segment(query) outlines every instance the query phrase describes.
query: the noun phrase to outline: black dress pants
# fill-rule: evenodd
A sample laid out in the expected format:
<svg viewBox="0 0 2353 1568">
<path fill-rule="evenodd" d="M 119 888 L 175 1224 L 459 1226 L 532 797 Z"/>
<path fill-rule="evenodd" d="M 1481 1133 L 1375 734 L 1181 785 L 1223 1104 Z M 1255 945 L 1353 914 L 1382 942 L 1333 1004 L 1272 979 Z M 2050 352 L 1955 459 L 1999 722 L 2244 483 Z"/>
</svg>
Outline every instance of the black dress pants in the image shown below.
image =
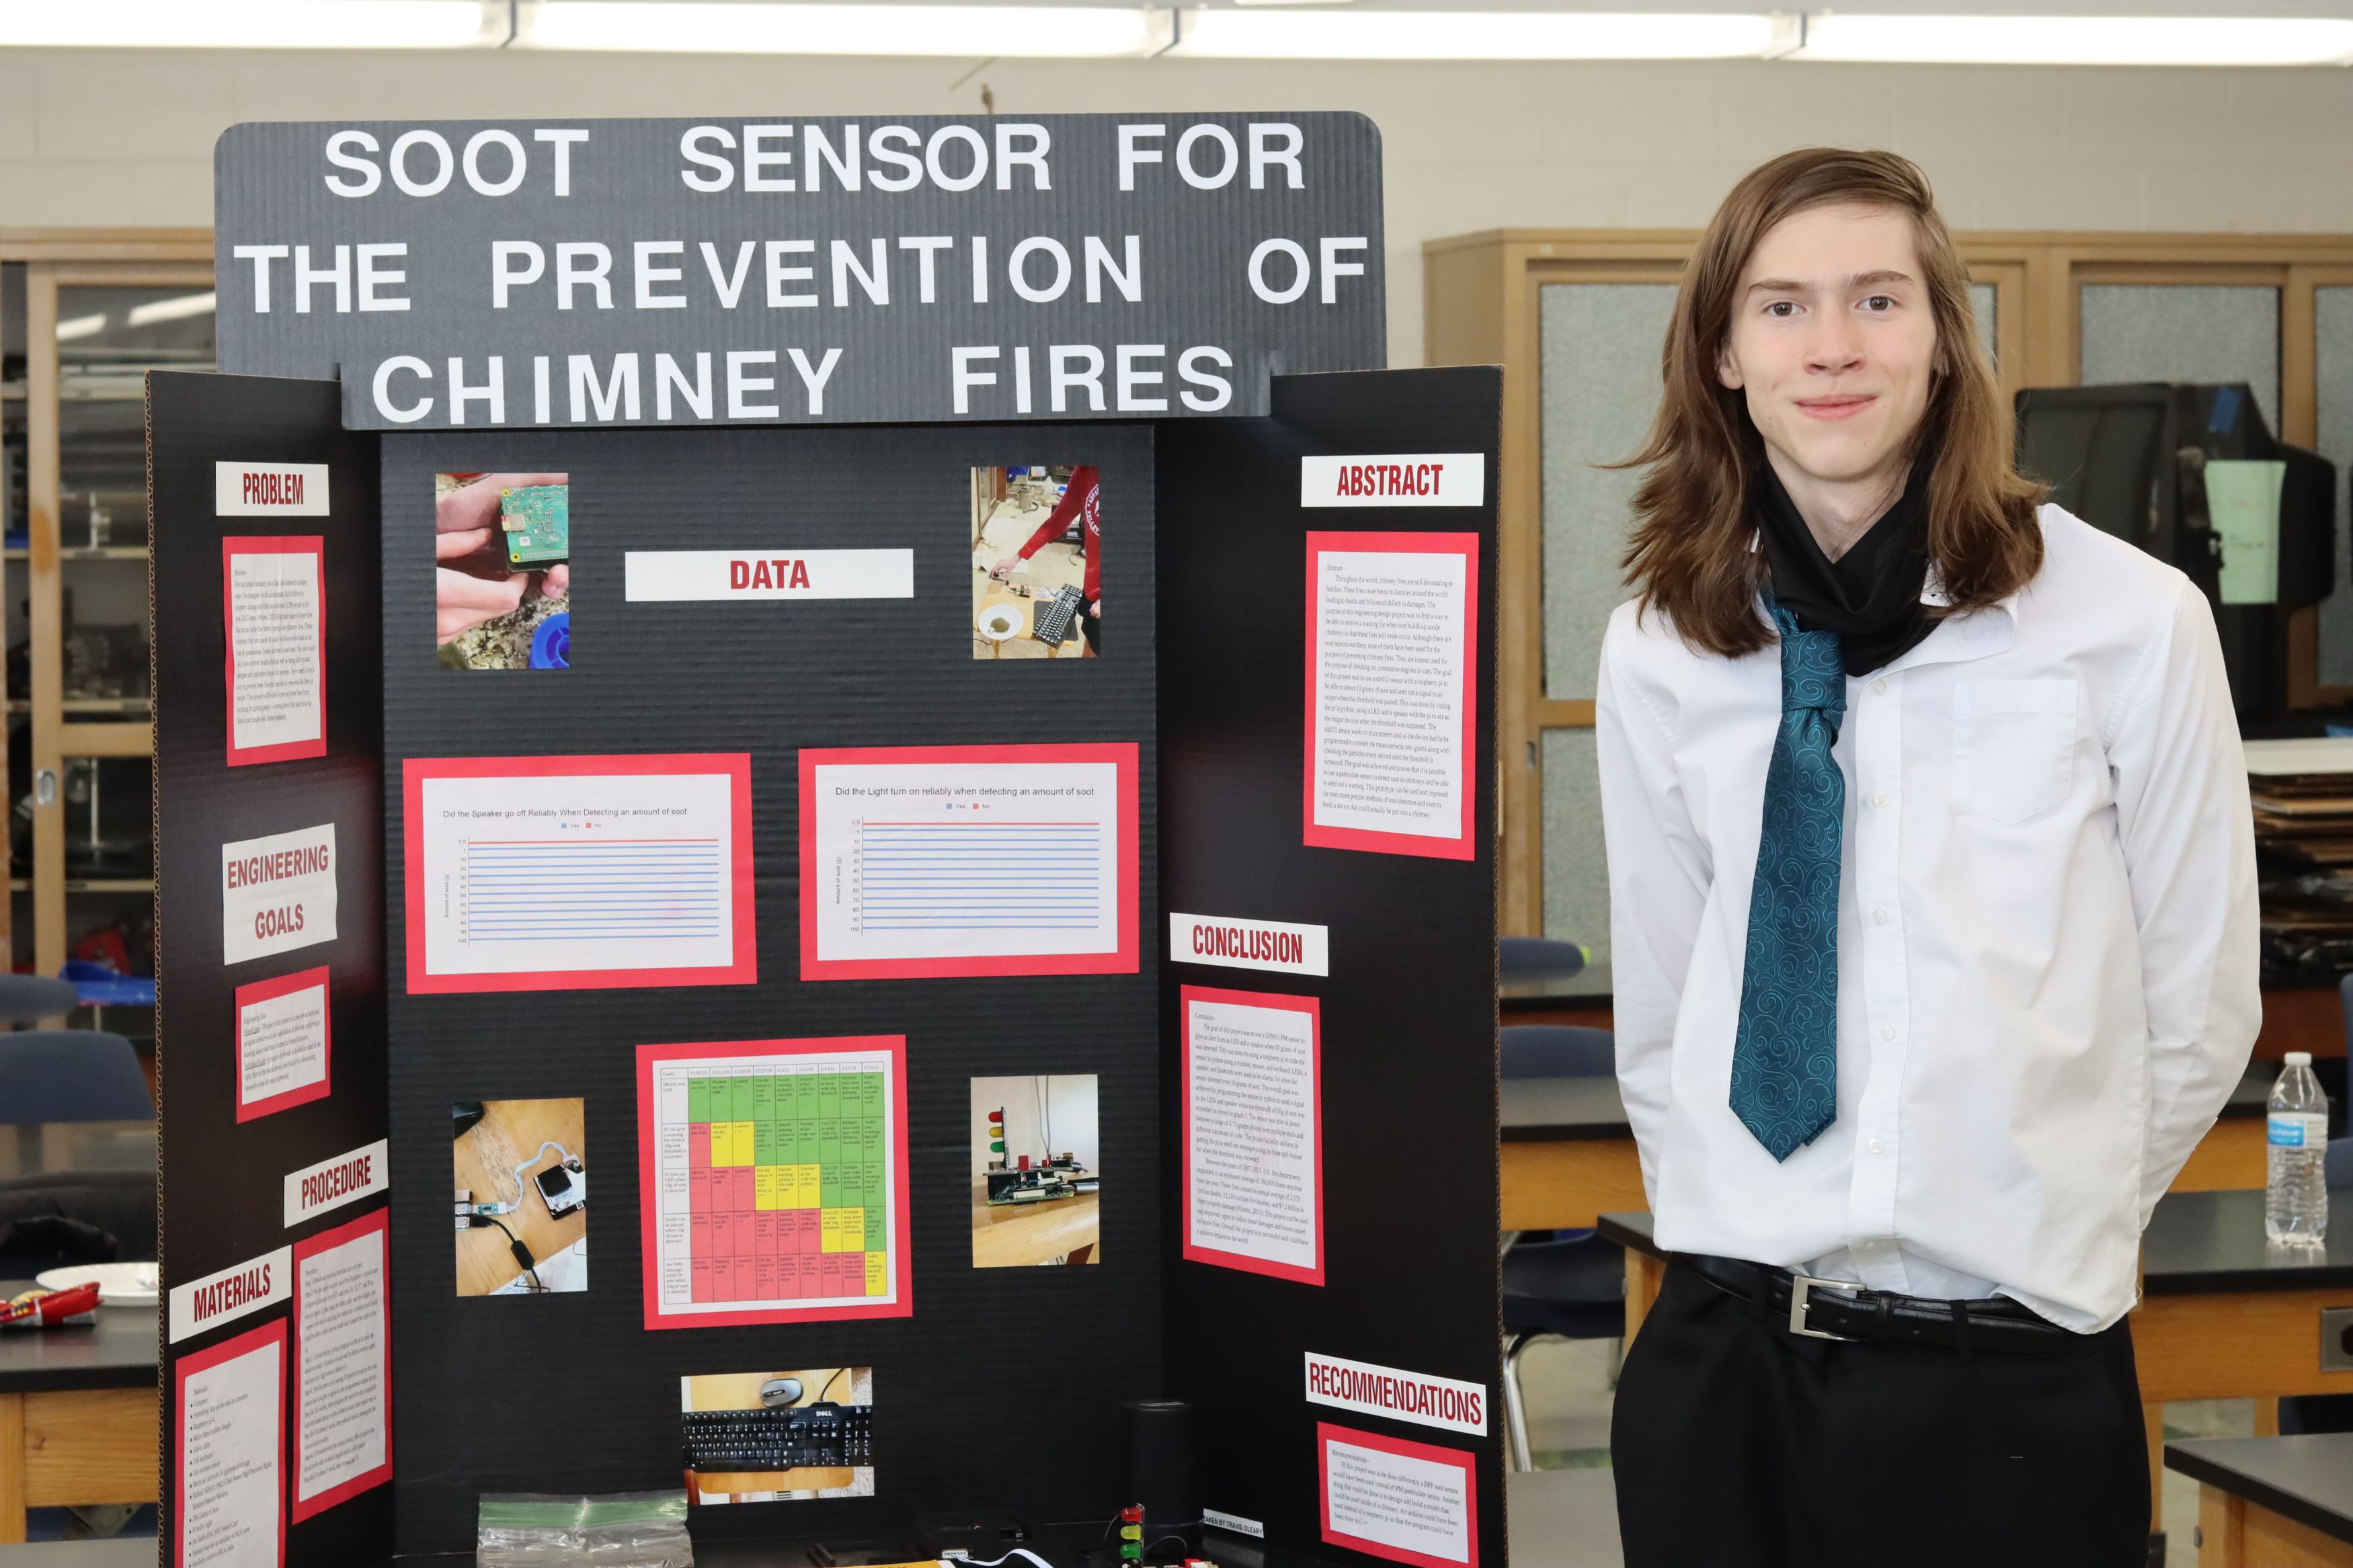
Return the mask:
<svg viewBox="0 0 2353 1568">
<path fill-rule="evenodd" d="M 2143 1568 L 2147 1548 L 2151 1494 L 2138 1391 L 2126 1321 L 2094 1335 L 2069 1335 L 2058 1354 L 2031 1357 L 1799 1337 L 1680 1263 L 1669 1264 L 1659 1297 L 1629 1352 L 1616 1395 L 1611 1437 L 1620 1531 L 1627 1568 Z"/>
</svg>

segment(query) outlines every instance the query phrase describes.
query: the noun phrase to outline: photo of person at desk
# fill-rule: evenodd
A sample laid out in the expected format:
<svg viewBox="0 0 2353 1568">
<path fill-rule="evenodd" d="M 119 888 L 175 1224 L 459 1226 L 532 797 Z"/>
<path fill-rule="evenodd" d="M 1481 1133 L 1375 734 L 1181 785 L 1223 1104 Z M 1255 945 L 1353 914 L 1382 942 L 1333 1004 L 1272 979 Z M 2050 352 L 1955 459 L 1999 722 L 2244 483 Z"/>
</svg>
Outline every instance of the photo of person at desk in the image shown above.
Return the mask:
<svg viewBox="0 0 2353 1568">
<path fill-rule="evenodd" d="M 681 1422 L 685 1487 L 691 1502 L 705 1505 L 873 1495 L 872 1370 L 860 1366 L 681 1376 Z"/>
<path fill-rule="evenodd" d="M 1975 330 L 1968 272 L 1918 168 L 1894 153 L 1807 149 L 1746 175 L 1715 215 L 1681 281 L 1627 562 L 1639 598 L 1613 612 L 1600 653 L 1596 725 L 1611 913 L 1617 1077 L 1667 1267 L 1616 1391 L 1610 1448 L 1628 1568 L 2137 1567 L 2147 1560 L 2150 1483 L 2131 1328 L 2143 1227 L 2245 1069 L 2258 1025 L 2258 903 L 2247 773 L 2212 609 L 2185 574 L 2062 510 L 2010 463 L 2010 416 Z"/>
<path fill-rule="evenodd" d="M 1099 1261 L 1099 1170 L 1096 1076 L 1091 1074 L 977 1078 L 971 1080 L 973 1265 L 976 1268 L 1092 1264 Z"/>
<path fill-rule="evenodd" d="M 1028 658 L 1092 658 L 1101 655 L 1101 479 L 1096 467 L 1017 467 L 976 468 L 972 472 L 972 531 L 975 656 L 977 659 Z"/>
</svg>

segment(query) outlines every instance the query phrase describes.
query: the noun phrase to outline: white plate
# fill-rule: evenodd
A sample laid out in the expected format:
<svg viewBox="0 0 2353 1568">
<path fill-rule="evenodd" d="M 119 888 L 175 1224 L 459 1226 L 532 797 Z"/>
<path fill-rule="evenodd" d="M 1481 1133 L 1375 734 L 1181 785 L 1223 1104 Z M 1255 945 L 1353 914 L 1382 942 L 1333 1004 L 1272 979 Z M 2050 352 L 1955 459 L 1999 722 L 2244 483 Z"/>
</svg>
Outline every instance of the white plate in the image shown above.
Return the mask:
<svg viewBox="0 0 2353 1568">
<path fill-rule="evenodd" d="M 100 1285 L 101 1306 L 153 1306 L 158 1303 L 157 1265 L 152 1262 L 137 1263 L 110 1263 L 63 1268 L 37 1274 L 36 1283 L 57 1291 L 92 1281 Z"/>
</svg>

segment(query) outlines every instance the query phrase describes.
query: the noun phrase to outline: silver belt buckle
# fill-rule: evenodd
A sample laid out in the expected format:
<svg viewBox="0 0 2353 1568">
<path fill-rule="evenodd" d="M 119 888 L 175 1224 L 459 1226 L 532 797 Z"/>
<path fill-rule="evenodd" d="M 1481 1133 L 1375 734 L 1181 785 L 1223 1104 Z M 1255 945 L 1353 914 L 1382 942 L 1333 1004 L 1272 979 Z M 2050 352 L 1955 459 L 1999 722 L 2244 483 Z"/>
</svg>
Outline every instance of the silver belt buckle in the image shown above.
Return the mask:
<svg viewBox="0 0 2353 1568">
<path fill-rule="evenodd" d="M 1788 1330 L 1794 1334 L 1828 1340 L 1852 1342 L 1853 1338 L 1810 1328 L 1807 1321 L 1807 1311 L 1810 1296 L 1814 1289 L 1819 1288 L 1851 1295 L 1860 1289 L 1851 1282 L 1834 1281 L 1793 1273 L 1791 1280 L 1791 1300 L 1788 1319 Z"/>
</svg>

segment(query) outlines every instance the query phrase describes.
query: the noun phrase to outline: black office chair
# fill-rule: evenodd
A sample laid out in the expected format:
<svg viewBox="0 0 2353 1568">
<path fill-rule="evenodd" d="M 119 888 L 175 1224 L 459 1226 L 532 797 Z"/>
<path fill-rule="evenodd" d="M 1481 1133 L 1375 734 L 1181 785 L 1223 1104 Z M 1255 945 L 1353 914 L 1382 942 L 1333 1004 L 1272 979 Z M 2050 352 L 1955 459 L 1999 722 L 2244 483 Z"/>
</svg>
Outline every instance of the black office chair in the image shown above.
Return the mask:
<svg viewBox="0 0 2353 1568">
<path fill-rule="evenodd" d="M 2284 1435 L 2353 1432 L 2353 1394 L 2284 1396 L 2279 1403 L 2279 1431 Z M 2332 1194 L 2353 1189 L 2353 1137 L 2333 1140 L 2327 1148 L 2324 1169 L 2327 1184 Z"/>
<path fill-rule="evenodd" d="M 1548 939 L 1506 936 L 1500 938 L 1499 977 L 1504 984 L 1527 984 L 1569 979 L 1582 973 L 1587 964 L 1587 953 L 1579 944 Z"/>
<path fill-rule="evenodd" d="M 1503 1255 L 1504 1382 L 1509 1439 L 1514 1468 L 1525 1470 L 1532 1467 L 1519 1366 L 1521 1354 L 1539 1339 L 1620 1339 L 1625 1331 L 1623 1250 L 1586 1229 L 1526 1234 L 1514 1239 Z M 1567 1026 L 1512 1026 L 1502 1029 L 1502 1076 L 1506 1079 L 1613 1077 L 1614 1039 L 1608 1030 Z"/>
<path fill-rule="evenodd" d="M 139 1172 L 36 1172 L 0 1183 L 0 1278 L 23 1278 L 59 1264 L 152 1259 L 154 1256 L 155 1216 L 153 1173 Z M 83 1029 L 0 1033 L 0 1124 L 153 1121 L 153 1105 L 133 1048 L 121 1036 Z M 26 1004 L 46 1008 L 53 998 Z"/>
</svg>

